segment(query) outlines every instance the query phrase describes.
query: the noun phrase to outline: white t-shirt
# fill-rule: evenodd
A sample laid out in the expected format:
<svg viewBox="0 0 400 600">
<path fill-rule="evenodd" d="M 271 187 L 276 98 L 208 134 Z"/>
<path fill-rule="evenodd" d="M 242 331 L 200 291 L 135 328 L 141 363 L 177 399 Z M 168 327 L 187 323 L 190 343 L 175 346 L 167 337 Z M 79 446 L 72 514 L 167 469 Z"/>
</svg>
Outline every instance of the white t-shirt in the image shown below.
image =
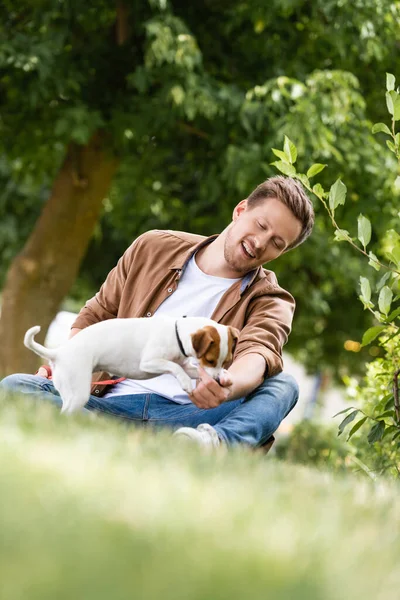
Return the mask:
<svg viewBox="0 0 400 600">
<path fill-rule="evenodd" d="M 210 318 L 223 294 L 239 279 L 224 278 L 207 275 L 198 267 L 193 255 L 182 275 L 177 288 L 174 293 L 165 300 L 153 314 L 159 316 L 163 315 L 175 317 L 190 316 L 201 316 Z M 146 380 L 127 379 L 113 386 L 112 390 L 104 395 L 104 399 L 119 395 L 125 395 L 151 393 L 160 395 L 180 404 L 185 404 L 191 402 L 187 394 L 183 391 L 175 377 L 170 374 L 165 374 Z"/>
</svg>

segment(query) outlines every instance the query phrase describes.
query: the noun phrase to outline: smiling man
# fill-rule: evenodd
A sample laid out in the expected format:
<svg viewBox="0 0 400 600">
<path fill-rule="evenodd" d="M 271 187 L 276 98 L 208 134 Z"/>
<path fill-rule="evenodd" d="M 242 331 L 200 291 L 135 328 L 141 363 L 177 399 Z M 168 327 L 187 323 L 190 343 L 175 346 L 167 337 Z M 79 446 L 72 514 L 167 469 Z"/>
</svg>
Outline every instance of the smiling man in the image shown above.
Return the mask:
<svg viewBox="0 0 400 600">
<path fill-rule="evenodd" d="M 265 444 L 297 402 L 298 394 L 297 384 L 291 375 L 283 373 L 282 350 L 290 332 L 295 304 L 291 295 L 279 286 L 274 272 L 261 267 L 302 243 L 311 233 L 314 221 L 313 208 L 299 181 L 278 175 L 264 182 L 234 208 L 232 222 L 219 234 L 209 238 L 189 233 L 170 231 L 151 231 L 142 235 L 130 246 L 110 273 L 98 293 L 82 308 L 71 330 L 71 337 L 91 324 L 110 318 L 144 317 L 151 318 L 155 315 L 210 317 L 223 324 L 239 328 L 240 334 L 232 364 L 218 382 L 212 379 L 201 368 L 195 389 L 190 396 L 186 395 L 172 375 L 164 375 L 148 380 L 123 380 L 111 385 L 95 385 L 86 408 L 128 420 L 176 430 L 175 435 L 208 446 L 244 444 L 255 447 Z M 1 387 L 61 401 L 48 377 L 49 369 L 41 368 L 37 375 L 13 375 L 3 380 Z M 106 373 L 96 379 L 110 378 Z"/>
</svg>

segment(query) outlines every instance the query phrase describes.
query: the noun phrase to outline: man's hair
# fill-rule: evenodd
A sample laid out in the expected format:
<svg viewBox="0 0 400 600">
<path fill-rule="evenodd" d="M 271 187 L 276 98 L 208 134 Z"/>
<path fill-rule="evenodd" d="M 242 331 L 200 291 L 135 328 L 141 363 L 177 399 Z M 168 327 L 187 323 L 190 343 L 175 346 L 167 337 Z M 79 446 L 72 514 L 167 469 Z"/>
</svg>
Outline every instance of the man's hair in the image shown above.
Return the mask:
<svg viewBox="0 0 400 600">
<path fill-rule="evenodd" d="M 276 176 L 268 179 L 257 187 L 247 198 L 247 205 L 250 209 L 262 203 L 262 201 L 268 198 L 276 198 L 288 207 L 293 214 L 300 222 L 302 226 L 301 232 L 297 239 L 287 247 L 286 251 L 299 245 L 311 234 L 314 223 L 314 211 L 312 203 L 300 182 L 290 177 Z"/>
</svg>

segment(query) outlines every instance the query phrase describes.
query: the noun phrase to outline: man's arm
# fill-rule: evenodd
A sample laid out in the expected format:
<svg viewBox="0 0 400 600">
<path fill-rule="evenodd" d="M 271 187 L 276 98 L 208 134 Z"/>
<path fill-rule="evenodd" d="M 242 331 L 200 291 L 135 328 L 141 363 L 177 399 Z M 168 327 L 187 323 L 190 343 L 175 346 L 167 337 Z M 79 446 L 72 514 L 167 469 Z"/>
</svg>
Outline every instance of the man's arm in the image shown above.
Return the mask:
<svg viewBox="0 0 400 600">
<path fill-rule="evenodd" d="M 232 380 L 232 390 L 228 400 L 232 400 L 244 397 L 248 395 L 262 383 L 265 377 L 266 367 L 266 362 L 263 356 L 258 353 L 249 353 L 242 357 L 235 360 L 227 371 Z M 220 382 L 223 383 L 224 379 Z"/>
<path fill-rule="evenodd" d="M 282 371 L 282 362 L 281 351 L 289 336 L 295 304 L 293 297 L 283 289 L 277 287 L 272 294 L 255 298 L 251 304 L 244 328 L 241 330 L 239 340 L 236 348 L 234 361 L 229 369 L 221 379 L 221 386 L 203 371 L 199 368 L 199 379 L 197 387 L 190 396 L 194 404 L 200 408 L 213 408 L 218 406 L 223 402 L 245 397 L 260 385 L 265 378 L 266 372 L 270 377 Z"/>
<path fill-rule="evenodd" d="M 227 401 L 245 397 L 260 385 L 265 378 L 266 362 L 262 355 L 257 353 L 249 353 L 244 356 L 234 361 L 230 368 L 220 377 L 220 384 L 209 376 L 203 369 L 199 368 L 199 374 L 200 378 L 196 387 L 190 397 L 193 402 L 197 407 L 205 409 L 214 408 Z"/>
</svg>

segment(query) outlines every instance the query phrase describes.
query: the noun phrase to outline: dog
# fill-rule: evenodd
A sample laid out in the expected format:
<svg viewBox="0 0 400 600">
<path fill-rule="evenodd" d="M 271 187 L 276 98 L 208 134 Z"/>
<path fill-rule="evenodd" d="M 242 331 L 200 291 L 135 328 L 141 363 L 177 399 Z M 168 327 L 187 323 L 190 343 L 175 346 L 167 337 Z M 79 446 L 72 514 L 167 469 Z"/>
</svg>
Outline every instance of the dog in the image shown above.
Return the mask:
<svg viewBox="0 0 400 600">
<path fill-rule="evenodd" d="M 34 326 L 25 333 L 24 345 L 40 356 L 50 361 L 54 385 L 60 394 L 63 404 L 61 412 L 71 413 L 83 407 L 90 397 L 91 376 L 94 371 L 106 371 L 113 375 L 136 379 L 149 379 L 164 373 L 169 373 L 175 376 L 184 391 L 189 394 L 193 391 L 191 378 L 195 379 L 198 375 L 198 369 L 191 363 L 191 359 L 197 359 L 199 363 L 211 377 L 217 380 L 224 368 L 230 364 L 240 332 L 234 327 L 221 325 L 210 319 L 201 317 L 186 317 L 176 318 L 163 316 L 150 318 L 116 318 L 100 322 L 87 327 L 56 349 L 49 349 L 35 341 L 34 337 L 40 330 L 40 326 Z"/>
</svg>

